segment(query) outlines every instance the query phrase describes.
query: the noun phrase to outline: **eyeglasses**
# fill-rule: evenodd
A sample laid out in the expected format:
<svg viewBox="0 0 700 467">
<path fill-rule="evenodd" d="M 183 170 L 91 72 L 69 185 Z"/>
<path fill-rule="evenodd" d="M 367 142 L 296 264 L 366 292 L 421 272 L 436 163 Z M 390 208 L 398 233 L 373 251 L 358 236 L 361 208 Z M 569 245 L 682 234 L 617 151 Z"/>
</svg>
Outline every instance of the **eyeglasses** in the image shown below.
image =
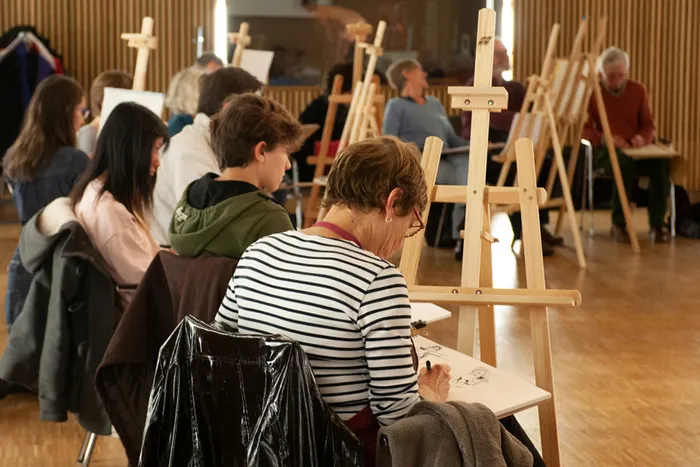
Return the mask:
<svg viewBox="0 0 700 467">
<path fill-rule="evenodd" d="M 417 223 L 415 222 L 411 224 L 405 235 L 405 238 L 409 238 L 418 234 L 421 230 L 425 229 L 425 225 L 417 208 L 413 208 L 413 214 L 416 219 Z"/>
</svg>

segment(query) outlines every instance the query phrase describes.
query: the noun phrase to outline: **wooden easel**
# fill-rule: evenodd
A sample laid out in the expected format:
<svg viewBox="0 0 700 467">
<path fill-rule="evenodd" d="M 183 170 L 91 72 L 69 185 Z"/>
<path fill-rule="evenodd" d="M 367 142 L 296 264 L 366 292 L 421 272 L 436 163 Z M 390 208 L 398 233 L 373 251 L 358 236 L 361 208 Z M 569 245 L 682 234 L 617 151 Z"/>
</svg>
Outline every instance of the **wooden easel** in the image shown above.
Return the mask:
<svg viewBox="0 0 700 467">
<path fill-rule="evenodd" d="M 533 144 L 527 139 L 517 140 L 515 147 L 519 177 L 519 187 L 490 187 L 485 185 L 490 112 L 507 108 L 508 95 L 504 88 L 492 87 L 493 40 L 495 33 L 495 11 L 483 8 L 479 13 L 474 87 L 451 87 L 447 90 L 452 97 L 452 107 L 473 111 L 469 165 L 468 186 L 439 186 L 435 184 L 443 142 L 434 136 L 427 139 L 421 161 L 428 187 L 429 202 L 422 214 L 426 217 L 431 202 L 466 203 L 466 219 L 461 286 L 426 286 L 416 285 L 417 272 L 425 231 L 406 240 L 400 266 L 409 288 L 409 299 L 414 302 L 460 305 L 457 350 L 473 356 L 477 313 L 479 321 L 481 360 L 496 367 L 496 351 L 494 305 L 509 305 L 529 308 L 532 334 L 536 385 L 552 394 L 552 398 L 538 406 L 544 460 L 550 467 L 560 465 L 547 306 L 574 307 L 580 305 L 581 297 L 577 290 L 546 290 L 539 224 L 538 207 L 546 202 L 546 191 L 536 186 Z M 527 283 L 527 289 L 492 289 L 492 267 L 491 244 L 497 240 L 490 233 L 490 204 L 520 204 L 523 221 L 524 255 Z"/>
<path fill-rule="evenodd" d="M 141 91 L 145 90 L 145 83 L 150 51 L 156 49 L 157 45 L 157 38 L 153 36 L 154 22 L 153 18 L 149 17 L 144 17 L 142 23 L 141 33 L 121 33 L 121 40 L 127 40 L 128 47 L 138 49 L 133 81 L 133 90 Z"/>
<path fill-rule="evenodd" d="M 318 155 L 306 157 L 308 165 L 315 165 L 314 179 L 311 185 L 311 191 L 304 215 L 304 227 L 308 228 L 316 221 L 318 216 L 324 212 L 318 207 L 321 190 L 326 184 L 326 170 L 334 158 L 329 157 L 329 150 L 339 105 L 352 105 L 353 94 L 342 94 L 343 81 L 343 77 L 336 74 L 328 99 L 329 105 L 324 124 L 320 146 Z M 385 100 L 383 95 L 378 91 L 374 96 L 374 109 L 383 108 Z M 378 112 L 371 117 L 376 121 L 378 120 Z M 355 94 L 361 90 L 358 85 L 355 89 Z"/>
<path fill-rule="evenodd" d="M 551 85 L 548 79 L 551 73 L 553 59 L 560 28 L 559 24 L 555 24 L 552 29 L 540 75 L 534 75 L 530 77 L 526 95 L 522 105 L 518 120 L 515 124 L 514 134 L 535 139 L 533 134 L 535 117 L 539 114 L 543 115 L 546 129 L 539 131 L 537 155 L 535 165 L 536 179 L 539 175 L 547 149 L 551 144 L 554 154 L 554 160 L 547 185 L 547 193 L 551 193 L 554 185 L 555 175 L 559 175 L 562 191 L 562 199 L 551 199 L 541 208 L 560 207 L 560 217 L 566 214 L 572 234 L 579 267 L 585 270 L 586 262 L 572 198 L 567 168 L 564 160 L 558 122 L 555 116 L 550 96 L 551 90 Z M 497 186 L 503 186 L 510 170 L 513 159 L 513 144 L 508 144 L 503 152 L 506 157 L 502 167 Z M 511 212 L 518 211 L 520 207 L 516 206 L 507 210 Z"/>
<path fill-rule="evenodd" d="M 626 193 L 603 98 L 596 66 L 596 62 L 604 44 L 607 27 L 607 16 L 599 20 L 597 33 L 589 53 L 581 53 L 582 47 L 576 48 L 576 42 L 568 63 L 565 77 L 557 97 L 562 100 L 556 108 L 560 106 L 566 110 L 561 117 L 561 124 L 568 133 L 570 128 L 573 124 L 574 128 L 571 144 L 572 148 L 572 160 L 570 161 L 568 177 L 570 182 L 573 180 L 574 172 L 585 124 L 588 117 L 588 104 L 591 97 L 595 98 L 598 109 L 605 142 L 609 155 L 613 175 L 620 200 L 633 252 L 639 253 L 640 249 L 629 200 Z M 581 105 L 573 98 L 577 88 L 582 95 Z M 586 32 L 581 32 L 581 40 L 577 37 L 577 42 L 582 43 Z M 569 87 L 573 89 L 573 93 L 561 92 Z M 585 24 L 585 18 L 582 22 L 582 28 Z M 557 224 L 557 231 L 561 227 Z M 569 101 L 567 106 L 567 97 Z"/>
<path fill-rule="evenodd" d="M 359 22 L 345 26 L 348 34 L 354 37 L 353 77 L 353 90 L 362 79 L 362 72 L 364 68 L 364 52 L 362 44 L 366 42 L 367 38 L 372 32 L 373 28 L 369 23 Z"/>
<path fill-rule="evenodd" d="M 374 77 L 378 56 L 381 55 L 381 45 L 386 27 L 386 22 L 380 21 L 374 41 L 372 45 L 362 42 L 355 42 L 356 60 L 353 65 L 353 76 L 361 72 L 363 65 L 363 49 L 370 56 L 364 81 L 353 82 L 354 88 L 352 95 L 341 93 L 343 78 L 339 76 L 335 76 L 332 90 L 329 96 L 329 108 L 326 115 L 319 153 L 317 157 L 311 157 L 307 159 L 308 164 L 315 163 L 316 167 L 310 196 L 305 213 L 304 226 L 308 227 L 325 216 L 325 211 L 322 206 L 318 207 L 321 188 L 325 187 L 326 182 L 325 171 L 328 164 L 328 152 L 335 123 L 338 104 L 350 105 L 340 141 L 338 147 L 338 153 L 350 143 L 355 142 L 361 138 L 366 138 L 369 133 L 380 136 L 380 115 L 383 108 L 384 98 L 380 91 L 379 84 Z M 358 28 L 351 30 L 363 32 L 368 29 L 359 25 L 353 25 Z M 351 135 L 356 127 L 358 132 L 356 140 L 351 140 Z M 360 60 L 359 65 L 357 60 L 358 52 Z"/>
<path fill-rule="evenodd" d="M 240 68 L 244 50 L 251 44 L 251 38 L 248 34 L 249 30 L 249 23 L 243 21 L 240 25 L 238 33 L 229 33 L 230 43 L 235 44 L 236 46 L 232 60 L 231 67 Z"/>
<path fill-rule="evenodd" d="M 363 48 L 369 57 L 367 68 L 365 72 L 364 80 L 356 85 L 350 109 L 341 138 L 339 146 L 339 151 L 345 148 L 348 144 L 352 144 L 361 140 L 362 135 L 366 136 L 368 131 L 379 134 L 378 125 L 375 118 L 373 126 L 370 116 L 375 114 L 377 109 L 374 106 L 374 102 L 371 98 L 374 94 L 373 90 L 377 90 L 372 85 L 378 57 L 382 55 L 382 46 L 383 38 L 387 25 L 385 21 L 380 21 L 377 28 L 373 44 L 364 43 L 356 44 L 356 47 Z"/>
</svg>

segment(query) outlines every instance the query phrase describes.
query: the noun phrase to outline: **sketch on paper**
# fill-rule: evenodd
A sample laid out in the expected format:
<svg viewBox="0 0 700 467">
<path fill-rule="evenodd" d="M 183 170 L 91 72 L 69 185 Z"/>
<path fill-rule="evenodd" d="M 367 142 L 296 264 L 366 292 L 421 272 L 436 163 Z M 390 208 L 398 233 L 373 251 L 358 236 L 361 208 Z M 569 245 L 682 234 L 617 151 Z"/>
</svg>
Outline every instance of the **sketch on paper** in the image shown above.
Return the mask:
<svg viewBox="0 0 700 467">
<path fill-rule="evenodd" d="M 418 357 L 420 361 L 429 357 L 436 357 L 445 360 L 447 359 L 447 356 L 442 353 L 441 354 L 442 346 L 438 345 L 434 345 L 430 346 L 420 346 L 417 351 Z"/>
<path fill-rule="evenodd" d="M 452 378 L 451 382 L 451 386 L 459 388 L 465 388 L 469 386 L 475 386 L 479 384 L 486 383 L 490 382 L 490 372 L 488 368 L 484 367 L 477 367 L 472 370 L 468 375 L 462 376 L 457 376 Z"/>
</svg>

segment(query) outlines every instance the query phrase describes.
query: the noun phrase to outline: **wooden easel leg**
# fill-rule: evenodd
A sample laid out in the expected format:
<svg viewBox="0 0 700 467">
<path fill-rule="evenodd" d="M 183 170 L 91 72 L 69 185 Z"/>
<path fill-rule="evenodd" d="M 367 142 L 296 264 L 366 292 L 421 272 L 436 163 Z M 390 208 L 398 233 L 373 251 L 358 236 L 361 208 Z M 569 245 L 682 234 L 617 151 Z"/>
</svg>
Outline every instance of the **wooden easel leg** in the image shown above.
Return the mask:
<svg viewBox="0 0 700 467">
<path fill-rule="evenodd" d="M 495 318 L 493 306 L 482 306 L 477 309 L 479 324 L 480 348 L 480 360 L 494 367 L 497 367 L 496 337 L 495 326 Z M 483 240 L 481 255 L 480 285 L 483 287 L 492 287 L 492 246 L 489 241 Z M 490 232 L 490 207 L 488 203 L 484 203 L 484 215 L 483 228 L 485 232 Z"/>
<path fill-rule="evenodd" d="M 558 467 L 560 462 L 556 412 L 550 340 L 547 309 L 543 307 L 532 307 L 530 311 L 530 319 L 536 382 L 537 386 L 551 393 L 552 398 L 538 406 L 543 458 L 547 466 Z M 527 288 L 531 290 L 545 290 L 545 280 L 537 202 L 534 196 L 536 185 L 532 146 L 531 140 L 521 139 L 516 144 L 517 165 L 520 176 L 520 204 L 523 223 L 523 243 L 525 259 Z"/>
<path fill-rule="evenodd" d="M 473 306 L 461 306 L 459 310 L 458 333 L 457 350 L 460 352 L 473 357 L 475 353 L 476 330 L 477 318 L 477 307 Z"/>
<path fill-rule="evenodd" d="M 613 142 L 613 137 L 611 131 L 599 82 L 594 79 L 594 93 L 597 106 L 599 110 L 599 117 L 603 132 L 618 193 L 619 199 L 621 204 L 632 249 L 635 253 L 639 253 L 640 249 L 631 209 L 625 188 L 617 155 Z M 595 64 L 591 56 L 589 59 L 589 66 L 590 70 L 595 70 Z"/>
<path fill-rule="evenodd" d="M 582 119 L 575 131 L 575 139 L 573 142 L 572 150 L 568 166 L 568 176 L 569 186 L 573 185 L 575 175 L 581 146 L 581 140 L 585 123 L 585 119 Z M 565 213 L 565 206 L 561 206 L 555 229 L 555 235 L 559 235 L 562 226 Z M 567 123 L 565 131 L 569 131 L 569 126 Z M 582 207 L 582 211 L 586 210 Z M 586 99 L 584 102 L 588 102 Z M 564 132 L 559 134 L 565 134 Z"/>
<path fill-rule="evenodd" d="M 315 183 L 312 186 L 310 195 L 305 212 L 304 219 L 304 228 L 309 228 L 316 220 L 313 216 L 314 212 L 318 206 L 321 186 Z"/>
<path fill-rule="evenodd" d="M 409 289 L 415 285 L 417 281 L 417 272 L 420 259 L 421 250 L 424 243 L 425 230 L 421 230 L 418 234 L 405 240 L 403 247 L 402 255 L 399 267 L 405 279 Z M 432 193 L 435 185 L 443 144 L 442 139 L 435 137 L 429 137 L 426 140 L 421 161 L 421 166 L 424 172 L 428 193 Z M 424 220 L 427 216 L 433 201 L 431 196 L 429 196 L 427 205 L 421 215 Z"/>
<path fill-rule="evenodd" d="M 548 319 L 548 312 L 546 308 L 530 308 L 530 315 L 531 333 L 533 345 L 533 355 L 535 366 L 535 374 L 536 386 L 551 393 L 553 397 L 538 406 L 543 460 L 547 466 L 560 466 L 560 461 L 554 386 L 553 381 L 551 347 Z"/>
<path fill-rule="evenodd" d="M 586 262 L 577 221 L 573 205 L 567 171 L 564 163 L 562 150 L 558 135 L 556 121 L 552 109 L 551 102 L 548 95 L 544 94 L 547 117 L 551 128 L 552 142 L 554 150 L 554 158 L 562 188 L 562 192 L 565 202 L 569 224 L 571 229 L 578 262 L 580 268 L 586 269 Z"/>
</svg>

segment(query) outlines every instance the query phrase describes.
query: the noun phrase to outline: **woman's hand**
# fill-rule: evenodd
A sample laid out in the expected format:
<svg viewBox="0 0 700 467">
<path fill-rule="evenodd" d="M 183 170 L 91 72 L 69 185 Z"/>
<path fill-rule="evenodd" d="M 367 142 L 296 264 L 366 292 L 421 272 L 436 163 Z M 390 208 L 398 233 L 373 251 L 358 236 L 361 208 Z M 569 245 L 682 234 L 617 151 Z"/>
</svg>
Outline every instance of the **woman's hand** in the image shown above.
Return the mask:
<svg viewBox="0 0 700 467">
<path fill-rule="evenodd" d="M 418 379 L 419 392 L 424 399 L 434 402 L 445 402 L 450 391 L 451 367 L 448 365 L 437 364 L 432 366 L 430 372 L 426 368 L 422 368 L 419 374 Z"/>
</svg>

